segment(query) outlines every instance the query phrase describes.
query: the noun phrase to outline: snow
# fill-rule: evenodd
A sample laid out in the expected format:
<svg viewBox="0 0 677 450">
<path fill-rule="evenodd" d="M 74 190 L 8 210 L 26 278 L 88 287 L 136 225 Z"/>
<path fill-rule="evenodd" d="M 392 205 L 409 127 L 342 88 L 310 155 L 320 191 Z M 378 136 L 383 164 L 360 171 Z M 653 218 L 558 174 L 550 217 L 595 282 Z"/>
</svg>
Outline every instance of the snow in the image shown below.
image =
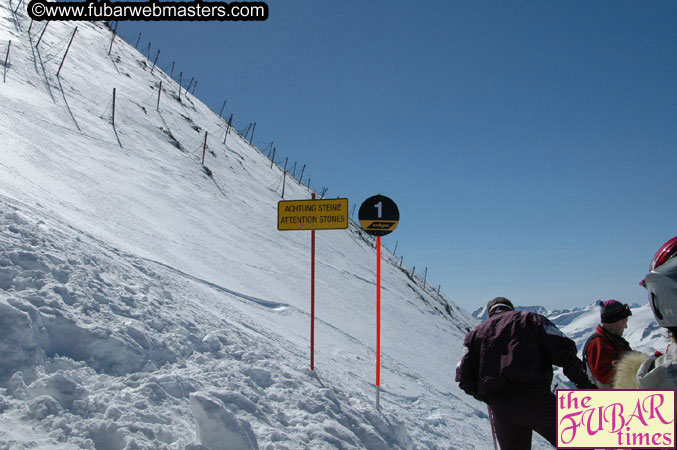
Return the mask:
<svg viewBox="0 0 677 450">
<path fill-rule="evenodd" d="M 211 396 L 201 393 L 195 393 L 190 396 L 192 408 L 196 420 L 198 441 L 203 445 L 215 450 L 224 450 L 228 449 L 239 450 L 247 450 L 258 449 L 257 441 L 249 421 L 237 418 L 217 396 Z M 253 409 L 256 406 L 252 404 Z"/>
<path fill-rule="evenodd" d="M 37 423 L 49 445 L 64 444 L 63 448 L 179 448 L 198 441 L 212 449 L 215 436 L 231 436 L 227 442 L 239 442 L 235 436 L 256 436 L 242 441 L 244 446 L 257 442 L 263 448 L 413 448 L 412 440 L 400 418 L 374 413 L 366 392 L 349 395 L 306 367 L 306 345 L 296 346 L 294 333 L 289 338 L 271 325 L 280 320 L 283 328 L 295 320 L 308 318 L 286 306 L 249 301 L 191 277 L 177 277 L 173 270 L 124 255 L 62 225 L 30 217 L 39 211 L 3 201 L 0 211 L 0 262 L 8 288 L 2 291 L 2 360 L 3 444 L 12 448 L 44 443 L 31 435 L 13 435 L 15 423 Z M 329 329 L 337 340 L 346 338 L 340 330 Z M 368 385 L 366 373 L 356 384 Z M 344 341 L 345 355 L 355 354 Z"/>
<path fill-rule="evenodd" d="M 0 95 L 0 345 L 0 449 L 276 449 L 487 449 L 492 438 L 484 406 L 460 391 L 453 379 L 464 336 L 478 321 L 419 278 L 412 279 L 397 257 L 385 251 L 382 269 L 382 367 L 381 412 L 375 410 L 375 243 L 352 222 L 349 229 L 317 232 L 315 371 L 309 370 L 310 272 L 310 233 L 276 230 L 277 202 L 281 199 L 283 171 L 233 129 L 225 140 L 226 122 L 184 89 L 178 101 L 178 84 L 156 67 L 151 75 L 149 61 L 130 45 L 117 38 L 109 57 L 111 31 L 102 23 L 51 22 L 37 51 L 34 46 L 44 23 L 30 23 L 23 6 L 16 17 L 4 2 L 0 7 L 0 46 L 12 39 L 12 53 Z M 284 199 L 310 199 L 310 191 L 288 176 Z M 79 28 L 58 80 L 55 75 L 75 25 Z M 200 165 L 205 131 L 209 138 L 205 164 L 214 174 L 210 178 Z M 112 123 L 112 88 L 116 88 L 115 127 Z M 160 110 L 155 110 L 160 82 L 162 86 Z M 661 331 L 654 329 L 642 339 L 652 339 Z M 534 448 L 549 448 L 536 438 Z M 648 319 L 646 308 L 635 316 Z"/>
</svg>

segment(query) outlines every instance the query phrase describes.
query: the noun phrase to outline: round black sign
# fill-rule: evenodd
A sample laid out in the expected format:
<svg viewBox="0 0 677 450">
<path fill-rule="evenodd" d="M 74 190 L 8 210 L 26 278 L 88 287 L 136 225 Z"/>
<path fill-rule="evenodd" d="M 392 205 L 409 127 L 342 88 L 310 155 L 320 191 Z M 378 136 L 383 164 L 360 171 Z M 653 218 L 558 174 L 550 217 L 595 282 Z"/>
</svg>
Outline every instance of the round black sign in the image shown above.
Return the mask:
<svg viewBox="0 0 677 450">
<path fill-rule="evenodd" d="M 369 234 L 376 236 L 383 236 L 392 232 L 397 226 L 399 222 L 399 211 L 397 205 L 389 198 L 379 194 L 371 197 L 365 200 L 360 207 L 358 214 L 358 218 L 362 229 Z"/>
</svg>

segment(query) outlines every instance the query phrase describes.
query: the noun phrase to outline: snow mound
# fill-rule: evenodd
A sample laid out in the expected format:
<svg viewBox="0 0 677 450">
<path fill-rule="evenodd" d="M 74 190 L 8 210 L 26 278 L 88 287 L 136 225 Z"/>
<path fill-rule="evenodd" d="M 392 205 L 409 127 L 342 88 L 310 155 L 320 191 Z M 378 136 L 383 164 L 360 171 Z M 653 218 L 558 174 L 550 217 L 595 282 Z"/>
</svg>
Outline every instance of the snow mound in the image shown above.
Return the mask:
<svg viewBox="0 0 677 450">
<path fill-rule="evenodd" d="M 212 450 L 258 450 L 257 441 L 249 422 L 238 418 L 217 398 L 206 393 L 198 392 L 190 395 L 192 409 L 197 423 L 197 436 L 200 443 Z"/>
</svg>

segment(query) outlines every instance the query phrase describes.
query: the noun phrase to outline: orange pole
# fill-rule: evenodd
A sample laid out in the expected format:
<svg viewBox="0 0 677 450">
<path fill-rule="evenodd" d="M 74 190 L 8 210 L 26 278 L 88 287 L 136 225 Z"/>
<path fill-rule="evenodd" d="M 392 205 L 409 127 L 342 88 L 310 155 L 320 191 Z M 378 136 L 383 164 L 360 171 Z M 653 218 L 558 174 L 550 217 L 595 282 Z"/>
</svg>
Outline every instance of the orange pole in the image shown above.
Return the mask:
<svg viewBox="0 0 677 450">
<path fill-rule="evenodd" d="M 380 410 L 380 367 L 381 345 L 381 237 L 377 235 L 377 267 L 376 271 L 377 285 L 377 331 L 376 354 L 376 376 L 377 398 L 377 410 Z"/>
<path fill-rule="evenodd" d="M 311 339 L 311 361 L 310 365 L 313 372 L 314 370 L 314 332 L 315 310 L 315 230 L 311 230 Z M 312 199 L 315 199 L 315 193 L 312 193 Z"/>
</svg>

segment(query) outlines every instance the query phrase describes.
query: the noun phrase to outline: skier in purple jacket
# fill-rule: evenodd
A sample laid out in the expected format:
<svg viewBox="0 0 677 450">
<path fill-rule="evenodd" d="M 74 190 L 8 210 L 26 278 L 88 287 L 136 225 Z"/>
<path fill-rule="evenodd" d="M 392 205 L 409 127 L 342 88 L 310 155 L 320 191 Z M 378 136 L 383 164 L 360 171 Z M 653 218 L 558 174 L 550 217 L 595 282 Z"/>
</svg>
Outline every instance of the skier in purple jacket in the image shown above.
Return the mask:
<svg viewBox="0 0 677 450">
<path fill-rule="evenodd" d="M 456 380 L 463 391 L 490 406 L 497 438 L 502 450 L 527 450 L 531 448 L 532 431 L 536 431 L 556 447 L 556 397 L 551 391 L 553 364 L 562 367 L 566 376 L 580 389 L 596 389 L 588 378 L 584 364 L 578 357 L 575 343 L 561 333 L 553 323 L 540 314 L 515 310 L 513 304 L 507 298 L 499 297 L 490 301 L 487 306 L 489 318 L 466 335 L 464 342 L 464 354 L 456 369 Z"/>
</svg>

